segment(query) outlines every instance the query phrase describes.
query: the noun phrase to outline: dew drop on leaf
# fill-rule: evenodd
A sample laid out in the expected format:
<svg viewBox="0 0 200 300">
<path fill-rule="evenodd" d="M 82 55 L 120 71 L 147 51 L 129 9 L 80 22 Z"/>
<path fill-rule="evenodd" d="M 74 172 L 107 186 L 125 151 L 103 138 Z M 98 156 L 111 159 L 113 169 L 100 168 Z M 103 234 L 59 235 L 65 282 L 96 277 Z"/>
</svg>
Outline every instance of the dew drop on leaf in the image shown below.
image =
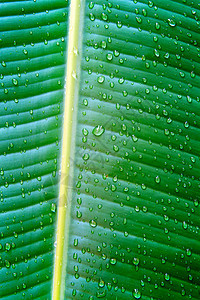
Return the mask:
<svg viewBox="0 0 200 300">
<path fill-rule="evenodd" d="M 115 265 L 117 262 L 118 261 L 114 258 L 111 258 L 110 260 L 110 264 Z"/>
<path fill-rule="evenodd" d="M 135 142 L 139 141 L 138 140 L 138 138 L 134 135 L 132 135 L 132 140 Z"/>
<path fill-rule="evenodd" d="M 5 248 L 8 252 L 11 248 L 11 247 L 10 243 L 6 243 L 5 246 Z"/>
<path fill-rule="evenodd" d="M 18 84 L 18 80 L 14 78 L 12 80 L 13 85 L 17 86 Z"/>
<path fill-rule="evenodd" d="M 156 176 L 155 181 L 158 185 L 159 184 L 161 180 L 159 176 Z"/>
<path fill-rule="evenodd" d="M 169 26 L 174 27 L 176 26 L 176 22 L 172 19 L 168 19 L 168 22 Z"/>
<path fill-rule="evenodd" d="M 139 24 L 142 23 L 142 18 L 137 16 L 136 19 L 136 20 Z"/>
<path fill-rule="evenodd" d="M 105 286 L 105 282 L 100 278 L 98 285 L 101 289 L 102 288 Z"/>
<path fill-rule="evenodd" d="M 168 281 L 169 281 L 170 277 L 169 274 L 166 273 L 164 276 L 165 280 Z"/>
<path fill-rule="evenodd" d="M 98 125 L 93 129 L 92 133 L 96 136 L 101 136 L 105 131 L 104 127 L 100 125 Z"/>
<path fill-rule="evenodd" d="M 101 293 L 100 291 L 96 292 L 96 294 L 97 298 L 104 298 L 106 295 L 106 290 L 103 290 Z"/>
<path fill-rule="evenodd" d="M 53 203 L 51 205 L 51 210 L 54 214 L 56 211 L 56 205 L 57 204 Z"/>
<path fill-rule="evenodd" d="M 186 249 L 186 254 L 187 256 L 191 256 L 192 254 L 191 250 L 190 249 Z"/>
<path fill-rule="evenodd" d="M 158 31 L 160 28 L 160 24 L 157 22 L 156 21 L 155 27 Z"/>
<path fill-rule="evenodd" d="M 141 297 L 141 293 L 138 289 L 134 289 L 132 293 L 134 298 L 136 299 L 140 299 Z"/>
<path fill-rule="evenodd" d="M 138 257 L 137 259 L 136 256 L 133 260 L 133 264 L 137 266 L 138 266 L 140 261 Z"/>
<path fill-rule="evenodd" d="M 105 77 L 103 76 L 99 76 L 97 79 L 98 83 L 102 84 L 105 80 Z"/>
<path fill-rule="evenodd" d="M 108 53 L 106 56 L 107 60 L 111 61 L 113 58 L 113 57 L 112 53 Z"/>
<path fill-rule="evenodd" d="M 87 161 L 89 158 L 90 157 L 88 153 L 86 153 L 82 156 L 83 160 Z"/>
<path fill-rule="evenodd" d="M 97 225 L 96 221 L 94 220 L 90 220 L 89 223 L 92 228 L 95 228 Z"/>
</svg>

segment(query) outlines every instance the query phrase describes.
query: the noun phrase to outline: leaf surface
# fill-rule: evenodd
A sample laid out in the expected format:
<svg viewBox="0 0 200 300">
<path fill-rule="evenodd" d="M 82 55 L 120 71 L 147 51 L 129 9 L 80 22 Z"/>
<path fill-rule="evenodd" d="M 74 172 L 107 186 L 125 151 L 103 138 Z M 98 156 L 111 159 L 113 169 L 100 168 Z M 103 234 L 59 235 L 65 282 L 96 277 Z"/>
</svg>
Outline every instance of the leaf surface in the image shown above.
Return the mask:
<svg viewBox="0 0 200 300">
<path fill-rule="evenodd" d="M 185 295 L 187 299 L 199 299 L 199 291 L 199 176 L 199 51 L 198 47 L 199 39 L 199 7 L 197 1 L 185 3 L 181 1 L 123 1 L 86 1 L 84 25 L 82 59 L 76 137 L 75 167 L 73 188 L 77 186 L 72 197 L 71 220 L 69 231 L 69 244 L 65 293 L 65 299 L 132 299 L 182 299 Z"/>
<path fill-rule="evenodd" d="M 198 1 L 173 0 L 137 1 L 126 0 L 108 1 L 99 0 L 91 1 L 85 0 L 81 30 L 82 36 L 77 77 L 77 105 L 72 134 L 71 175 L 67 190 L 71 191 L 68 213 L 65 236 L 66 243 L 60 265 L 64 285 L 60 285 L 65 299 L 200 299 L 199 270 L 200 266 L 199 247 L 199 214 L 199 149 L 200 144 L 199 81 L 200 70 L 199 37 L 199 25 L 200 7 Z M 1 73 L 0 106 L 0 182 L 1 202 L 0 278 L 0 299 L 52 299 L 53 286 L 61 283 L 53 281 L 53 272 L 55 267 L 56 225 L 59 219 L 59 172 L 61 160 L 66 65 L 70 63 L 66 58 L 66 43 L 68 32 L 69 3 L 63 0 L 53 1 L 42 0 L 38 1 L 7 1 L 0 4 L 1 31 L 0 35 Z"/>
<path fill-rule="evenodd" d="M 36 2 L 32 1 L 4 1 L 0 5 L 0 48 L 1 63 L 0 68 L 1 79 L 0 98 L 0 186 L 1 200 L 0 209 L 1 213 L 0 222 L 1 231 L 0 250 L 0 299 L 51 299 L 51 291 L 54 260 L 55 220 L 58 189 L 58 180 L 57 171 L 59 167 L 59 152 L 61 139 L 62 107 L 64 90 L 65 56 L 68 13 L 68 3 L 64 1 L 45 1 L 41 0 Z"/>
</svg>

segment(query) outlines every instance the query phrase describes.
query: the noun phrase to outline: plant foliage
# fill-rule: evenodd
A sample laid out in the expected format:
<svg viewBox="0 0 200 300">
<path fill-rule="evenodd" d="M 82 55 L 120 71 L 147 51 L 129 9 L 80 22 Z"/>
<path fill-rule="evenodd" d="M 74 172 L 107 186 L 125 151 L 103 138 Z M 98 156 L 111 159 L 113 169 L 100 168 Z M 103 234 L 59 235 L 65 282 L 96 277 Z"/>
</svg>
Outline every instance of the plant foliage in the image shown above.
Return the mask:
<svg viewBox="0 0 200 300">
<path fill-rule="evenodd" d="M 171 0 L 167 1 L 127 0 L 85 0 L 82 50 L 81 55 L 76 130 L 72 133 L 75 138 L 75 150 L 73 156 L 73 174 L 71 208 L 68 235 L 68 244 L 65 285 L 65 299 L 195 299 L 200 297 L 199 277 L 200 257 L 199 227 L 200 223 L 199 197 L 200 185 L 199 179 L 200 129 L 199 94 L 200 59 L 199 44 L 200 40 L 199 29 L 200 6 L 197 0 Z M 5 1 L 0 4 L 1 31 L 0 36 L 1 57 L 0 152 L 1 188 L 0 299 L 51 299 L 56 219 L 56 211 L 58 207 L 58 173 L 60 161 L 65 65 L 65 56 L 69 3 L 63 0 L 40 0 L 36 1 Z"/>
</svg>

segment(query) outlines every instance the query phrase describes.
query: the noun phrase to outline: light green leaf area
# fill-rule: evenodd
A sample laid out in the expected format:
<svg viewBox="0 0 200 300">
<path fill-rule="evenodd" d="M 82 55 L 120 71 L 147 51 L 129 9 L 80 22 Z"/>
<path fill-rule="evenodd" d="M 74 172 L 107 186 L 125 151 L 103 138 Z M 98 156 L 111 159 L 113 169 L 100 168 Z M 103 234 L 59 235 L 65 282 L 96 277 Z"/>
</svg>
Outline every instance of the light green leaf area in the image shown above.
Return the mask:
<svg viewBox="0 0 200 300">
<path fill-rule="evenodd" d="M 0 94 L 0 193 L 1 197 L 0 210 L 0 299 L 51 299 L 51 293 L 54 253 L 54 236 L 58 181 L 57 173 L 61 135 L 61 117 L 64 86 L 66 38 L 68 14 L 68 3 L 64 0 L 52 1 L 41 0 L 37 1 L 1 1 L 0 9 Z"/>
<path fill-rule="evenodd" d="M 86 2 L 83 35 L 83 51 L 81 63 L 81 76 L 77 122 L 74 184 L 72 188 L 76 187 L 72 197 L 71 222 L 69 233 L 69 245 L 65 291 L 65 299 L 182 299 L 200 299 L 199 279 L 200 260 L 199 251 L 199 226 L 200 222 L 199 200 L 200 184 L 199 179 L 200 127 L 199 96 L 200 54 L 198 46 L 200 41 L 199 28 L 200 7 L 198 1 L 160 1 L 137 1 L 121 0 L 115 1 L 96 0 Z"/>
</svg>

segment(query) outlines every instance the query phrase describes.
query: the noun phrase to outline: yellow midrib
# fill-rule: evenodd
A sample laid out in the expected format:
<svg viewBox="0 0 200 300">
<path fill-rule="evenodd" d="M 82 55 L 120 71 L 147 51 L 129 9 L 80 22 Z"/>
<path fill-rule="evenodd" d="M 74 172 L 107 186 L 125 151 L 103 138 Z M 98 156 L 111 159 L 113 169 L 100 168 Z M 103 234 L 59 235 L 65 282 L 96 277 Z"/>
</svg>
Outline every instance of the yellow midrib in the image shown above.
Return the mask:
<svg viewBox="0 0 200 300">
<path fill-rule="evenodd" d="M 63 134 L 62 145 L 61 168 L 61 172 L 60 183 L 58 209 L 57 222 L 56 243 L 57 241 L 56 249 L 53 282 L 53 289 L 52 300 L 60 300 L 62 294 L 61 287 L 63 268 L 65 268 L 63 253 L 64 249 L 64 242 L 66 242 L 65 228 L 67 211 L 70 206 L 70 199 L 68 199 L 69 174 L 70 168 L 70 157 L 72 134 L 72 124 L 74 108 L 74 104 L 76 81 L 76 74 L 78 58 L 79 31 L 80 23 L 80 14 L 81 0 L 71 0 L 70 11 L 69 26 L 68 47 L 67 56 L 66 87 L 64 105 L 64 111 Z"/>
</svg>

